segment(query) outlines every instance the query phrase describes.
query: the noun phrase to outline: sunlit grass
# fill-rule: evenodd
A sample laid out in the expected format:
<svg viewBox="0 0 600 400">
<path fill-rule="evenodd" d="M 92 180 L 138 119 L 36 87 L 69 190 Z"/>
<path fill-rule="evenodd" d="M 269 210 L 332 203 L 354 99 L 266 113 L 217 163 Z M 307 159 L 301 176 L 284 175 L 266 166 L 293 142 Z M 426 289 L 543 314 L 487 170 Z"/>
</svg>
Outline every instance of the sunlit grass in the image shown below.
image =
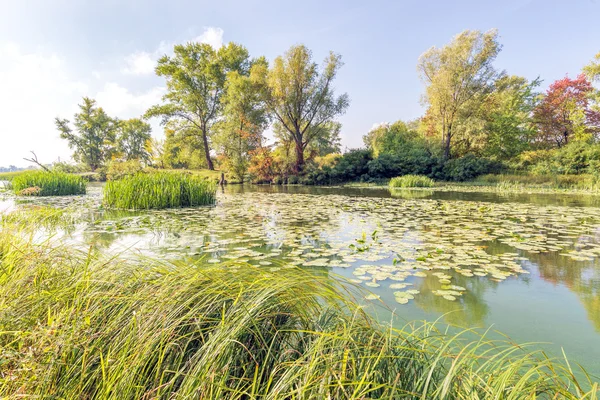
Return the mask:
<svg viewBox="0 0 600 400">
<path fill-rule="evenodd" d="M 86 193 L 86 179 L 76 175 L 60 172 L 51 172 L 39 170 L 27 171 L 13 177 L 11 181 L 12 189 L 18 194 L 36 196 L 50 196 L 77 195 Z"/>
<path fill-rule="evenodd" d="M 190 174 L 167 172 L 152 172 L 150 173 L 140 173 L 117 180 L 107 182 L 104 188 L 103 201 L 106 206 L 121 209 L 158 209 L 178 207 L 194 206 L 214 204 L 216 193 L 216 184 L 212 181 Z"/>
</svg>

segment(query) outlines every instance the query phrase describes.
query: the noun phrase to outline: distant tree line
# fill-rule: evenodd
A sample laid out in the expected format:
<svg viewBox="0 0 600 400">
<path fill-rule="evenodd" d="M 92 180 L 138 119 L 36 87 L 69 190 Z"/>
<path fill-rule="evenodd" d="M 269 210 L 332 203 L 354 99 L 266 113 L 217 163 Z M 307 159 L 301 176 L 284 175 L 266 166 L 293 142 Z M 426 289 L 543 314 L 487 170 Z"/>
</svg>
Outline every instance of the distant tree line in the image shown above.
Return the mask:
<svg viewBox="0 0 600 400">
<path fill-rule="evenodd" d="M 331 52 L 320 65 L 314 61 L 311 51 L 302 45 L 294 46 L 270 63 L 263 57 L 252 58 L 244 46 L 232 42 L 215 50 L 210 44 L 192 42 L 175 46 L 172 55 L 165 55 L 157 61 L 156 74 L 165 78 L 167 90 L 162 102 L 150 108 L 140 119 L 120 120 L 108 116 L 92 99 L 85 98 L 72 122 L 57 117 L 56 126 L 73 150 L 75 159 L 93 172 L 115 162 L 131 162 L 163 168 L 222 169 L 238 181 L 323 184 L 353 180 L 377 180 L 405 174 L 423 174 L 437 179 L 467 180 L 481 174 L 510 169 L 533 173 L 600 173 L 600 97 L 592 82 L 600 80 L 600 53 L 574 78 L 566 77 L 551 84 L 545 94 L 539 91 L 540 79 L 530 80 L 495 69 L 494 62 L 502 47 L 496 32 L 464 31 L 443 47 L 432 47 L 418 59 L 417 70 L 425 86 L 422 102 L 426 109 L 425 115 L 413 121 L 382 124 L 364 135 L 365 148 L 341 152 L 340 137 L 342 126 L 336 119 L 347 110 L 350 102 L 347 94 L 336 94 L 333 83 L 343 63 L 339 54 Z M 159 117 L 164 128 L 164 140 L 153 140 L 147 118 Z M 277 142 L 266 145 L 265 131 L 270 128 Z"/>
</svg>

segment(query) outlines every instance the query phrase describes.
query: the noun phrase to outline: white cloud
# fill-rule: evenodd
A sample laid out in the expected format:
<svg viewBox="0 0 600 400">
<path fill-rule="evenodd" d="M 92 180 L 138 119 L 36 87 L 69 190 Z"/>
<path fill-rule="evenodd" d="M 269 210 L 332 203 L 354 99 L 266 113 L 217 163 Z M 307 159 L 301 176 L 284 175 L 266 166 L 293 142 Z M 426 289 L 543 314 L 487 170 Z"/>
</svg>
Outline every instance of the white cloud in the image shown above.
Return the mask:
<svg viewBox="0 0 600 400">
<path fill-rule="evenodd" d="M 223 36 L 224 32 L 223 29 L 216 27 L 206 27 L 201 35 L 195 38 L 194 41 L 210 44 L 213 47 L 217 49 L 223 46 Z"/>
<path fill-rule="evenodd" d="M 378 123 L 374 123 L 369 131 L 372 131 L 381 127 L 388 126 L 390 125 L 389 122 L 382 122 Z"/>
<path fill-rule="evenodd" d="M 126 66 L 121 71 L 126 74 L 139 75 L 148 75 L 153 73 L 156 63 L 157 56 L 156 51 L 153 55 L 147 52 L 140 51 L 129 55 L 125 59 Z"/>
<path fill-rule="evenodd" d="M 0 107 L 3 117 L 0 129 L 0 166 L 29 164 L 21 159 L 28 156 L 30 150 L 36 151 L 41 162 L 51 162 L 59 156 L 64 159 L 69 157 L 71 153 L 65 141 L 60 140 L 54 124 L 54 118 L 58 116 L 67 117 L 75 111 L 77 102 L 87 93 L 88 87 L 86 83 L 71 78 L 68 74 L 68 64 L 58 55 L 39 50 L 34 52 L 24 50 L 14 42 L 0 42 Z"/>
<path fill-rule="evenodd" d="M 139 117 L 151 106 L 160 103 L 166 89 L 163 87 L 154 87 L 144 92 L 136 94 L 132 93 L 128 89 L 114 82 L 110 82 L 105 84 L 104 88 L 96 94 L 95 98 L 98 104 L 111 116 L 122 118 L 130 118 Z"/>
<path fill-rule="evenodd" d="M 175 43 L 165 41 L 161 41 L 156 49 L 152 52 L 142 51 L 137 51 L 125 57 L 125 64 L 121 72 L 128 75 L 149 75 L 153 74 L 158 59 L 165 54 L 171 54 Z M 205 27 L 202 34 L 192 39 L 190 41 L 205 43 L 209 44 L 215 48 L 220 48 L 223 44 L 223 29 L 216 27 Z"/>
</svg>

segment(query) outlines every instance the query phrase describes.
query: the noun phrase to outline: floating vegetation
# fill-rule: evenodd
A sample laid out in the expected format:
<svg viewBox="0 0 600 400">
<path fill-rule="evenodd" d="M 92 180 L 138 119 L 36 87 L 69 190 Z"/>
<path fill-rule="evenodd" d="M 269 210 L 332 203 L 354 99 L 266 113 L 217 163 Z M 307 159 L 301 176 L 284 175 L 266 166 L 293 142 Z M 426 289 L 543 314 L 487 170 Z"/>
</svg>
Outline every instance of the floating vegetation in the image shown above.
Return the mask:
<svg viewBox="0 0 600 400">
<path fill-rule="evenodd" d="M 427 176 L 421 175 L 405 175 L 390 179 L 389 186 L 392 188 L 429 188 L 435 186 L 435 181 Z"/>
<path fill-rule="evenodd" d="M 54 196 L 77 195 L 86 194 L 86 180 L 82 177 L 77 175 L 60 172 L 51 172 L 39 170 L 27 171 L 14 176 L 11 182 L 12 187 L 16 194 L 24 196 Z"/>
<path fill-rule="evenodd" d="M 135 210 L 144 209 L 158 209 L 206 205 L 215 204 L 216 187 L 215 183 L 201 177 L 189 174 L 168 172 L 153 172 L 151 173 L 140 173 L 117 180 L 107 182 L 104 188 L 104 194 L 103 201 L 106 206 L 115 208 Z"/>
</svg>

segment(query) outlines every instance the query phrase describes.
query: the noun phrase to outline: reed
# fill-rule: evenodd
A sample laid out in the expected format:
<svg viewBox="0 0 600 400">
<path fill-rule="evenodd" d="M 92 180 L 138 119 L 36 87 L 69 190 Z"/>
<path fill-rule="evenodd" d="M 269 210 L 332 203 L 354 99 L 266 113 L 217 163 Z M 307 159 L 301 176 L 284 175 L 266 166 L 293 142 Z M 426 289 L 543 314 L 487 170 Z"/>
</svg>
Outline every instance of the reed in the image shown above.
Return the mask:
<svg viewBox="0 0 600 400">
<path fill-rule="evenodd" d="M 284 268 L 275 272 L 241 263 L 216 265 L 143 259 L 126 261 L 91 251 L 81 252 L 52 242 L 34 243 L 16 220 L 2 223 L 0 234 L 0 398 L 124 399 L 367 399 L 523 399 L 528 398 L 597 399 L 598 384 L 579 381 L 566 361 L 553 360 L 530 347 L 489 340 L 470 331 L 449 334 L 428 323 L 412 324 L 398 330 L 378 324 L 357 305 L 339 282 L 299 268 Z"/>
<path fill-rule="evenodd" d="M 78 195 L 86 193 L 86 180 L 77 175 L 60 172 L 35 170 L 36 171 L 27 171 L 13 177 L 11 183 L 13 189 L 16 194 L 34 196 L 53 196 Z"/>
<path fill-rule="evenodd" d="M 435 186 L 434 180 L 426 176 L 420 175 L 405 175 L 390 179 L 389 186 L 392 188 L 401 188 L 424 187 L 431 187 Z"/>
<path fill-rule="evenodd" d="M 206 205 L 214 204 L 216 197 L 216 184 L 199 176 L 188 174 L 169 172 L 153 172 L 151 173 L 140 173 L 117 180 L 107 182 L 104 188 L 103 199 L 104 204 L 108 207 L 123 209 L 158 209 Z"/>
</svg>

